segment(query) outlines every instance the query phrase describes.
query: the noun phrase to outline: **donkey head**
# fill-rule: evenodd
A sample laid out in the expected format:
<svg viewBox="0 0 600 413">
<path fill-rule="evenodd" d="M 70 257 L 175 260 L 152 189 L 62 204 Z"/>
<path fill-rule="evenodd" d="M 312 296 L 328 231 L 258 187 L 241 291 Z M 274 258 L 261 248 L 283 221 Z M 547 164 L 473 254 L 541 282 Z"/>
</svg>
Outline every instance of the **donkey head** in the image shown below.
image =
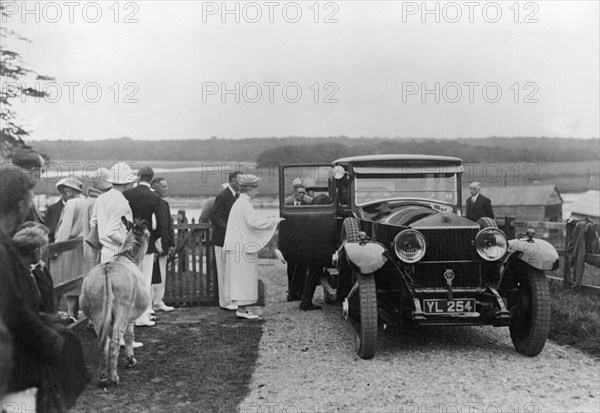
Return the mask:
<svg viewBox="0 0 600 413">
<path fill-rule="evenodd" d="M 126 238 L 123 244 L 122 252 L 118 255 L 127 257 L 138 265 L 147 249 L 149 234 L 147 221 L 136 219 L 133 223 L 128 221 L 123 215 L 121 219 L 127 230 Z"/>
</svg>

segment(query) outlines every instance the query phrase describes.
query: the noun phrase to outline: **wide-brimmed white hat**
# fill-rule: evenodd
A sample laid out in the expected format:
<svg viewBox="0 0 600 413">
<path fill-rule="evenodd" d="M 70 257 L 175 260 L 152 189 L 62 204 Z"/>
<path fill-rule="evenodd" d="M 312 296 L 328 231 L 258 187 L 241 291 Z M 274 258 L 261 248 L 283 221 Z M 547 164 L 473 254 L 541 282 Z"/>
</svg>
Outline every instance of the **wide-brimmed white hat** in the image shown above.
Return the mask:
<svg viewBox="0 0 600 413">
<path fill-rule="evenodd" d="M 83 183 L 77 180 L 68 178 L 63 178 L 57 182 L 56 187 L 59 191 L 61 186 L 63 186 L 71 188 L 79 192 L 82 192 L 83 184 Z"/>
<path fill-rule="evenodd" d="M 116 185 L 125 185 L 137 181 L 138 177 L 137 172 L 138 172 L 131 164 L 124 162 L 117 162 L 110 168 L 108 177 L 104 180 L 107 182 Z"/>
</svg>

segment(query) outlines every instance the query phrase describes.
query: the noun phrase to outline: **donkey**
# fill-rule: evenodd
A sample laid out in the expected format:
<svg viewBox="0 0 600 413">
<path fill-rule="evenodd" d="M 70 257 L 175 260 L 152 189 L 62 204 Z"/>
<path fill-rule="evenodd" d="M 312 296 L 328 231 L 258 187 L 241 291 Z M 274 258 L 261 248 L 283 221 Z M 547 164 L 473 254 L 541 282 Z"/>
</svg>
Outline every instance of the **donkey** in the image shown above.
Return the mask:
<svg viewBox="0 0 600 413">
<path fill-rule="evenodd" d="M 99 367 L 98 365 L 99 385 L 103 387 L 119 384 L 119 377 L 117 373 L 117 364 L 120 347 L 120 338 L 124 336 L 126 353 L 126 367 L 130 368 L 136 365 L 137 361 L 134 357 L 133 346 L 134 331 L 133 323 L 147 308 L 150 298 L 144 285 L 142 273 L 137 266 L 146 251 L 149 234 L 146 221 L 132 223 L 121 217 L 128 231 L 124 242 L 122 252 L 118 254 L 118 261 L 101 263 L 95 266 L 84 279 L 80 301 L 80 305 L 84 313 L 94 324 L 98 339 Z M 112 337 L 110 332 L 112 327 Z"/>
</svg>

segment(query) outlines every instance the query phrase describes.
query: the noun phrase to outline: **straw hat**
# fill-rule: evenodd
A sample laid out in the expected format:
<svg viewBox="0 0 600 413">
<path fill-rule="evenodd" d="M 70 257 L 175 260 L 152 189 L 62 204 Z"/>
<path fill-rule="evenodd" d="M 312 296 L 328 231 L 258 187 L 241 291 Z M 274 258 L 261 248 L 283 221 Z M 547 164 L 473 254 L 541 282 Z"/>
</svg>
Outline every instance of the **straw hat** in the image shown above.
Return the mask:
<svg viewBox="0 0 600 413">
<path fill-rule="evenodd" d="M 92 187 L 98 190 L 103 191 L 112 187 L 112 183 L 107 182 L 111 176 L 111 172 L 108 168 L 97 168 L 96 174 L 97 172 L 97 177 L 93 180 Z"/>
</svg>

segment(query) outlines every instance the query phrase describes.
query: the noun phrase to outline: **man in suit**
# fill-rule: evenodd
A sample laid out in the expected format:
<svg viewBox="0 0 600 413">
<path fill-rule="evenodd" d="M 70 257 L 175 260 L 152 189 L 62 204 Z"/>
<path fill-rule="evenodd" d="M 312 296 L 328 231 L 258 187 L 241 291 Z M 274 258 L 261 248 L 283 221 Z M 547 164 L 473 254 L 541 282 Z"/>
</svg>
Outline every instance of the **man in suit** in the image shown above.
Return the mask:
<svg viewBox="0 0 600 413">
<path fill-rule="evenodd" d="M 304 287 L 307 279 L 307 261 L 305 258 L 295 257 L 286 257 L 287 263 L 288 287 L 287 301 L 298 301 L 302 299 Z M 304 186 L 297 181 L 294 182 L 292 195 L 288 197 L 283 201 L 286 206 L 294 206 L 309 205 L 305 198 L 306 196 L 306 190 Z"/>
<path fill-rule="evenodd" d="M 161 221 L 163 225 L 161 229 L 161 237 L 157 239 L 156 246 L 158 253 L 156 259 L 158 262 L 158 267 L 160 274 L 160 282 L 157 282 L 152 285 L 152 305 L 154 309 L 166 312 L 174 311 L 174 307 L 168 306 L 164 303 L 165 286 L 167 270 L 167 257 L 173 255 L 175 246 L 174 237 L 174 233 L 169 203 L 164 199 L 167 195 L 168 191 L 168 185 L 166 179 L 161 177 L 155 177 L 151 182 L 151 188 L 160 196 L 161 216 Z"/>
<path fill-rule="evenodd" d="M 229 174 L 229 184 L 225 189 L 221 190 L 215 199 L 214 205 L 210 217 L 210 221 L 213 225 L 211 240 L 214 246 L 217 271 L 219 296 L 219 304 L 221 308 L 229 310 L 237 310 L 237 305 L 232 304 L 230 293 L 230 281 L 226 276 L 226 255 L 223 249 L 226 229 L 230 211 L 238 195 L 239 189 L 239 184 L 238 179 L 242 172 L 236 171 Z"/>
<path fill-rule="evenodd" d="M 294 191 L 291 198 L 285 201 L 285 205 L 291 206 L 308 205 L 310 204 L 305 199 L 306 194 L 306 190 L 304 186 L 303 185 L 299 185 L 294 187 Z"/>
<path fill-rule="evenodd" d="M 161 237 L 161 230 L 163 227 L 160 198 L 158 194 L 151 190 L 150 184 L 154 175 L 152 168 L 148 167 L 141 167 L 138 172 L 138 184 L 135 188 L 129 189 L 123 192 L 124 197 L 128 200 L 132 211 L 133 219 L 145 220 L 148 224 L 148 228 L 150 232 L 147 249 L 141 265 L 141 271 L 144 277 L 144 281 L 149 297 L 152 297 L 152 290 L 151 286 L 154 258 L 154 254 L 157 253 L 156 244 L 156 240 Z M 151 299 L 148 306 L 144 313 L 135 321 L 135 326 L 155 326 Z"/>
<path fill-rule="evenodd" d="M 481 194 L 480 193 L 480 182 L 471 182 L 469 189 L 471 196 L 467 199 L 466 206 L 466 218 L 475 222 L 483 217 L 494 219 L 494 215 L 490 199 Z"/>
</svg>

